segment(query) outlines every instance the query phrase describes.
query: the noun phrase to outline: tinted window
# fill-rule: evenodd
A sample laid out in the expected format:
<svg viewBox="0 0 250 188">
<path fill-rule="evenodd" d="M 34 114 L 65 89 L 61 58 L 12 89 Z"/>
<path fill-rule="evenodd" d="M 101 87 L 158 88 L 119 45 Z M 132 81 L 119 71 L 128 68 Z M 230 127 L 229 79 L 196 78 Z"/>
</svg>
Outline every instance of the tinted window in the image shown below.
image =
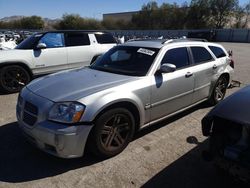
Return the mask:
<svg viewBox="0 0 250 188">
<path fill-rule="evenodd" d="M 127 46 L 116 46 L 107 52 L 102 56 L 93 64 L 90 67 L 90 68 L 102 71 L 114 73 L 119 74 L 135 76 L 145 76 L 149 70 L 159 50 L 160 49 L 150 48 L 131 47 Z"/>
<path fill-rule="evenodd" d="M 213 59 L 210 53 L 203 47 L 191 47 L 192 52 L 194 60 L 196 64 L 209 61 Z"/>
<path fill-rule="evenodd" d="M 95 36 L 97 40 L 97 42 L 101 44 L 116 43 L 116 42 L 113 36 L 109 34 L 95 34 Z"/>
<path fill-rule="evenodd" d="M 182 48 L 175 48 L 167 51 L 161 63 L 161 64 L 166 63 L 168 63 L 176 65 L 177 70 L 179 68 L 181 68 L 189 65 L 189 58 L 187 50 L 188 49 L 184 47 Z"/>
<path fill-rule="evenodd" d="M 83 33 L 68 33 L 64 34 L 66 35 L 66 45 L 69 46 L 77 46 L 90 45 L 90 41 L 88 35 L 89 34 Z"/>
<path fill-rule="evenodd" d="M 45 43 L 47 48 L 51 48 L 62 47 L 64 46 L 63 35 L 62 33 L 46 33 L 39 41 L 39 43 Z"/>
<path fill-rule="evenodd" d="M 225 57 L 226 55 L 224 51 L 219 47 L 211 46 L 209 46 L 210 49 L 214 54 L 217 58 Z"/>
</svg>

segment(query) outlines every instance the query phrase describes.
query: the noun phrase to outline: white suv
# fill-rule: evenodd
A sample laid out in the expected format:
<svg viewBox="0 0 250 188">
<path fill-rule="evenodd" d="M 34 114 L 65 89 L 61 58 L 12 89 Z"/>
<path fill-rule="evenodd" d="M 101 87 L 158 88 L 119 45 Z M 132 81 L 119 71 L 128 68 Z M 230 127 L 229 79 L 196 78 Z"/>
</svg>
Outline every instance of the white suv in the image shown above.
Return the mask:
<svg viewBox="0 0 250 188">
<path fill-rule="evenodd" d="M 44 32 L 35 34 L 18 45 L 14 50 L 0 51 L 0 89 L 1 91 L 10 93 L 19 91 L 23 86 L 30 82 L 33 77 L 67 69 L 76 68 L 88 65 L 92 62 L 99 56 L 107 51 L 111 48 L 116 45 L 116 41 L 111 34 L 104 32 L 80 31 L 51 31 L 49 32 Z"/>
</svg>

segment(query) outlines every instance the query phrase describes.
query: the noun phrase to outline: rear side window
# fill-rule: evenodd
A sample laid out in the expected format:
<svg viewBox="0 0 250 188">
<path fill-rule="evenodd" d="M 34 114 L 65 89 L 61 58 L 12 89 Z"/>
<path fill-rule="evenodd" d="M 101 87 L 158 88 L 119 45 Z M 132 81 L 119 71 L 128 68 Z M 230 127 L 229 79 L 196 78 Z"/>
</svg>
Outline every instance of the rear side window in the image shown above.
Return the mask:
<svg viewBox="0 0 250 188">
<path fill-rule="evenodd" d="M 116 41 L 112 35 L 108 34 L 95 34 L 96 39 L 98 43 L 103 44 L 116 43 Z"/>
<path fill-rule="evenodd" d="M 66 46 L 79 46 L 90 45 L 90 41 L 88 35 L 89 34 L 83 33 L 67 33 L 65 34 L 66 38 Z"/>
<path fill-rule="evenodd" d="M 183 47 L 181 48 L 176 48 L 168 50 L 164 56 L 162 61 L 161 64 L 165 64 L 167 63 L 176 65 L 176 69 L 185 67 L 189 65 L 189 58 L 187 50 L 187 48 Z"/>
<path fill-rule="evenodd" d="M 213 46 L 209 46 L 210 49 L 214 54 L 217 58 L 225 57 L 226 55 L 224 51 L 219 47 Z"/>
<path fill-rule="evenodd" d="M 191 49 L 193 56 L 195 64 L 197 64 L 207 62 L 213 60 L 212 56 L 211 55 L 206 48 L 202 47 L 191 47 Z"/>
</svg>

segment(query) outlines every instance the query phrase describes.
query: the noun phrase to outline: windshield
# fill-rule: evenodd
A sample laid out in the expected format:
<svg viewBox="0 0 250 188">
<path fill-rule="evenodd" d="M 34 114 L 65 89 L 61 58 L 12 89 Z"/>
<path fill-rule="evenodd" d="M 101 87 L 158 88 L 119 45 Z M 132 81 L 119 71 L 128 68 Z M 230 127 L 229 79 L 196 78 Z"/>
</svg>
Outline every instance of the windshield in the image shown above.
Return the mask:
<svg viewBox="0 0 250 188">
<path fill-rule="evenodd" d="M 114 73 L 135 76 L 145 76 L 149 70 L 155 58 L 158 53 L 159 49 L 153 48 L 134 47 L 128 46 L 117 46 L 110 50 L 106 53 L 93 64 L 89 67 L 96 70 L 97 70 Z"/>
<path fill-rule="evenodd" d="M 33 49 L 37 42 L 40 38 L 42 35 L 40 34 L 36 34 L 34 35 L 33 35 L 24 40 L 18 45 L 17 44 L 16 49 Z"/>
</svg>

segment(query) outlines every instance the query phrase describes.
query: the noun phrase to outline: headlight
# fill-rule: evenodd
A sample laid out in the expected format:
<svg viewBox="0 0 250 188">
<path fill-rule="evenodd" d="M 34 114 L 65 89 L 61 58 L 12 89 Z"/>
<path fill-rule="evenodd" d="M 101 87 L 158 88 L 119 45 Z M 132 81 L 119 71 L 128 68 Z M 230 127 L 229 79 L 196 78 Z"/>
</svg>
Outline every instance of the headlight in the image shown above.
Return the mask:
<svg viewBox="0 0 250 188">
<path fill-rule="evenodd" d="M 49 113 L 49 117 L 48 119 L 53 121 L 65 123 L 75 123 L 79 122 L 84 112 L 85 108 L 85 106 L 84 105 L 77 102 L 63 102 L 61 103 L 56 103 L 52 108 Z"/>
</svg>

